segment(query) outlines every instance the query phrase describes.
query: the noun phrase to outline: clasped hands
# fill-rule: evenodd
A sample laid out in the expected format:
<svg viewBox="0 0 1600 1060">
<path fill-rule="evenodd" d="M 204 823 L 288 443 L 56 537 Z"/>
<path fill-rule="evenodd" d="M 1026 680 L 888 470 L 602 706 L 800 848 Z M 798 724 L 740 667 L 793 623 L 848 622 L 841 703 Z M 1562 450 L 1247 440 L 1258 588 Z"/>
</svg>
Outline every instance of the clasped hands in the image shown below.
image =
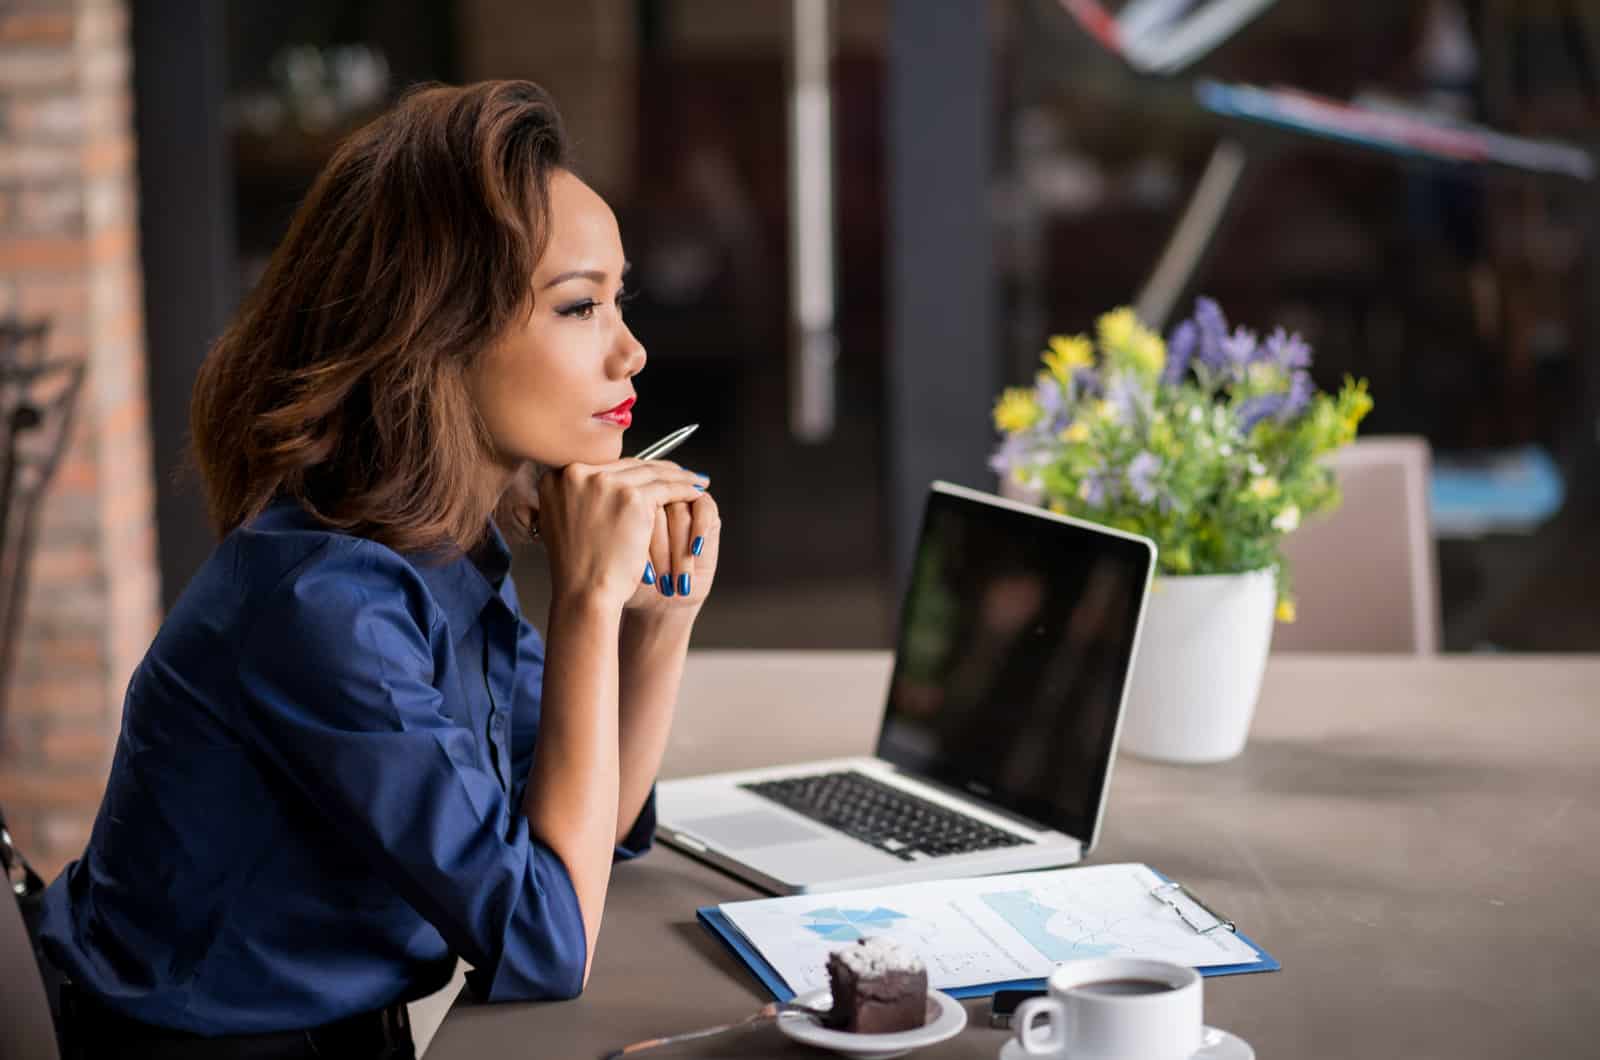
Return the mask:
<svg viewBox="0 0 1600 1060">
<path fill-rule="evenodd" d="M 625 459 L 602 465 L 571 464 L 546 471 L 539 479 L 539 536 L 547 548 L 555 593 L 596 593 L 607 603 L 635 612 L 693 616 L 705 600 L 714 580 L 720 545 L 720 514 L 706 478 L 669 461 Z"/>
</svg>

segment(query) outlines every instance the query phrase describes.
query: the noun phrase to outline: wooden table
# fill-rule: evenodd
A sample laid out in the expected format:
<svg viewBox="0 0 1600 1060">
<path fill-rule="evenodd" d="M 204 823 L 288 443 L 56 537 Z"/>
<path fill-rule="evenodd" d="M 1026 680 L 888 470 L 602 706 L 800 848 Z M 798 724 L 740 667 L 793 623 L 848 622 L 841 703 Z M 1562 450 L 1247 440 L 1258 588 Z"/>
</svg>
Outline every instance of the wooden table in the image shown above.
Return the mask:
<svg viewBox="0 0 1600 1060">
<path fill-rule="evenodd" d="M 1600 657 L 1444 657 L 1424 661 L 1354 656 L 1279 656 L 1272 658 L 1249 746 L 1239 759 L 1217 766 L 1173 767 L 1119 757 L 1102 841 L 1091 862 L 1141 860 L 1191 884 L 1283 962 L 1283 972 L 1207 980 L 1206 1022 L 1244 1036 L 1262 1058 L 1600 1056 Z M 484 1006 L 458 1001 L 428 1052 L 428 1060 L 487 1057 L 590 1058 L 633 1040 L 743 1017 L 768 998 L 753 976 L 694 920 L 695 906 L 758 896 L 758 891 L 669 849 L 660 848 L 615 873 L 590 985 L 582 998 L 566 1003 Z M 692 655 L 664 774 L 671 775 L 869 751 L 875 738 L 890 661 L 884 653 L 715 653 Z M 646 1055 L 664 1058 L 818 1056 L 767 1029 Z M 991 1060 L 1005 1035 L 987 1028 L 987 1000 L 972 1000 L 967 1032 L 917 1056 Z"/>
</svg>

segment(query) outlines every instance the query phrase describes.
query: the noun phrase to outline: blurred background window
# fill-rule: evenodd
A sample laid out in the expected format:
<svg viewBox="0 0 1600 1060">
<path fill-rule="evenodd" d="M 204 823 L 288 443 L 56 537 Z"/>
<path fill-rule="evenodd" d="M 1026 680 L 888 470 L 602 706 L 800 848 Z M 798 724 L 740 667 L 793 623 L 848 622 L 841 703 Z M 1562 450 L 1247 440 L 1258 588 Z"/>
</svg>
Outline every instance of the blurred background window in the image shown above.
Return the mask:
<svg viewBox="0 0 1600 1060">
<path fill-rule="evenodd" d="M 1331 388 L 1347 373 L 1370 378 L 1377 404 L 1364 433 L 1422 435 L 1434 450 L 1430 496 L 1439 565 L 1444 649 L 1600 650 L 1600 505 L 1597 500 L 1596 203 L 1595 184 L 1477 167 L 1424 165 L 1299 137 L 1245 132 L 1197 104 L 1193 81 L 1292 86 L 1334 98 L 1404 106 L 1588 147 L 1600 143 L 1600 15 L 1583 2 L 1280 0 L 1177 77 L 1143 77 L 1090 38 L 1056 0 L 960 0 L 986 26 L 988 140 L 964 141 L 959 127 L 939 150 L 988 156 L 990 183 L 947 211 L 986 219 L 995 268 L 990 348 L 926 350 L 928 373 L 971 356 L 992 358 L 996 382 L 1026 382 L 1048 333 L 1086 329 L 1100 310 L 1132 300 L 1148 279 L 1220 138 L 1240 136 L 1251 157 L 1225 223 L 1177 305 L 1182 314 L 1199 292 L 1217 297 L 1240 322 L 1295 327 L 1315 345 L 1317 382 Z M 297 201 L 337 141 L 418 81 L 529 77 L 554 92 L 577 148 L 578 169 L 615 207 L 641 295 L 629 309 L 649 352 L 630 449 L 689 421 L 704 425 L 680 458 L 711 476 L 727 517 L 723 575 L 696 637 L 702 647 L 883 647 L 892 641 L 897 605 L 893 485 L 891 225 L 894 65 L 938 62 L 895 39 L 939 5 L 850 0 L 829 7 L 837 357 L 832 431 L 814 442 L 791 429 L 788 98 L 793 47 L 791 0 L 598 0 L 580 5 L 546 0 L 233 0 L 227 6 L 226 123 L 240 291 L 257 278 Z M 539 564 L 518 565 L 529 614 L 542 613 Z M 986 419 L 993 393 L 955 394 L 947 408 Z"/>
</svg>

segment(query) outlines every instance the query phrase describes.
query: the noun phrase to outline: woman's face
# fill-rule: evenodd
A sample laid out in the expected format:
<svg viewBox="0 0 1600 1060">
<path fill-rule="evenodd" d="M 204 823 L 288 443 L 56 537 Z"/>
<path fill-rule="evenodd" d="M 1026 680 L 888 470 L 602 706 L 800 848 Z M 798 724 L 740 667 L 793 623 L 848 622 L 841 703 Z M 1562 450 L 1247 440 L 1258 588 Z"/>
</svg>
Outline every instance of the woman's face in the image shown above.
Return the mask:
<svg viewBox="0 0 1600 1060">
<path fill-rule="evenodd" d="M 489 432 L 497 464 L 512 470 L 530 461 L 555 468 L 574 463 L 598 464 L 618 460 L 634 394 L 631 378 L 645 365 L 646 353 L 623 320 L 621 302 L 625 264 L 616 218 L 605 202 L 583 182 L 565 170 L 555 170 L 550 179 L 550 232 L 547 246 L 533 276 L 533 312 L 484 351 L 469 372 L 470 394 Z"/>
</svg>

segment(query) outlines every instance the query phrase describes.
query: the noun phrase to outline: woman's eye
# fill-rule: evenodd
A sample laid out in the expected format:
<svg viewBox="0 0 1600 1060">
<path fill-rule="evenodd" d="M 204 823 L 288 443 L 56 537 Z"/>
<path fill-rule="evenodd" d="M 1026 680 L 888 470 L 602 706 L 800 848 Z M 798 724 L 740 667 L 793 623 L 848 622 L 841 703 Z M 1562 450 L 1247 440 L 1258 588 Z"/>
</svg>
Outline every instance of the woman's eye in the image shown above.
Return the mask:
<svg viewBox="0 0 1600 1060">
<path fill-rule="evenodd" d="M 557 310 L 558 315 L 583 320 L 591 319 L 597 304 L 593 301 L 588 299 L 561 307 Z"/>
</svg>

